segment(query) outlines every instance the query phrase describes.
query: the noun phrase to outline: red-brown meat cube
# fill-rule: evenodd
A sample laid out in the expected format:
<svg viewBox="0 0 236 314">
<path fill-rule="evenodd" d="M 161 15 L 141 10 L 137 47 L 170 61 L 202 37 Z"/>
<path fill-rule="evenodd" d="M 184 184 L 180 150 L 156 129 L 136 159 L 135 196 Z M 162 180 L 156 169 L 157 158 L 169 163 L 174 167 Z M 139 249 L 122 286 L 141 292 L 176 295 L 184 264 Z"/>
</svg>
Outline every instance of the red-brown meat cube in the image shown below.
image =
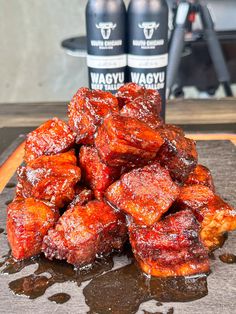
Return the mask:
<svg viewBox="0 0 236 314">
<path fill-rule="evenodd" d="M 149 275 L 160 277 L 179 276 L 187 276 L 209 272 L 209 263 L 207 251 L 202 244 L 199 236 L 200 226 L 191 211 L 185 210 L 168 216 L 150 227 L 144 227 L 133 224 L 129 225 L 129 236 L 133 252 L 142 270 Z"/>
<path fill-rule="evenodd" d="M 111 166 L 117 166 L 138 165 L 147 163 L 150 160 L 154 159 L 158 150 L 164 142 L 160 134 L 142 122 L 134 118 L 126 117 L 116 115 L 114 116 L 110 116 L 105 119 L 103 125 L 98 130 L 97 136 L 95 140 L 95 144 L 98 151 L 99 155 L 103 162 Z"/>
<path fill-rule="evenodd" d="M 44 237 L 43 246 L 42 250 L 47 258 L 52 259 L 64 259 L 68 262 L 78 267 L 80 267 L 93 262 L 97 256 L 110 253 L 114 250 L 120 250 L 127 238 L 127 230 L 123 214 L 116 212 L 109 206 L 103 202 L 95 200 L 88 203 L 84 206 L 76 205 L 64 213 L 59 220 L 54 229 L 50 230 L 47 236 Z"/>
<path fill-rule="evenodd" d="M 39 127 L 35 130 L 29 133 L 27 136 L 25 147 L 25 154 L 24 159 L 26 163 L 27 163 L 43 155 L 53 155 L 59 153 L 64 152 L 70 149 L 74 145 L 75 141 L 75 135 L 73 132 L 65 122 L 57 118 L 53 118 L 53 119 L 46 122 Z"/>
<path fill-rule="evenodd" d="M 189 175 L 195 168 L 197 164 L 198 156 L 196 148 L 196 143 L 192 140 L 184 137 L 183 133 L 180 129 L 176 127 L 165 126 L 158 129 L 163 138 L 165 143 L 158 152 L 157 159 L 163 167 L 165 167 L 169 172 L 173 180 L 181 184 L 183 184 L 187 179 Z"/>
<path fill-rule="evenodd" d="M 80 168 L 75 165 L 78 163 L 73 150 L 68 152 L 50 156 L 42 156 L 30 162 L 25 166 L 19 167 L 18 172 L 18 182 L 16 191 L 18 196 L 21 196 L 25 198 L 32 197 L 42 200 L 48 201 L 61 208 L 73 200 L 75 193 L 75 188 L 76 184 L 80 179 L 81 174 L 80 172 Z"/>
<path fill-rule="evenodd" d="M 151 225 L 158 221 L 165 212 L 167 211 L 178 196 L 179 192 L 179 187 L 174 183 L 169 175 L 168 171 L 163 168 L 156 162 L 142 168 L 135 169 L 123 175 L 121 179 L 112 184 L 107 190 L 105 194 L 106 200 L 113 206 L 132 216 L 137 223 L 147 225 Z"/>
<path fill-rule="evenodd" d="M 146 100 L 143 96 L 139 96 L 134 100 L 124 105 L 120 112 L 121 115 L 124 116 L 135 118 L 145 123 L 152 128 L 155 129 L 162 125 L 163 121 L 159 115 L 159 114 L 150 102 Z"/>
<path fill-rule="evenodd" d="M 213 178 L 210 171 L 207 167 L 204 166 L 199 164 L 200 165 L 197 165 L 193 172 L 189 175 L 188 179 L 185 181 L 185 185 L 193 185 L 198 184 L 203 185 L 208 187 L 213 191 L 215 191 L 214 182 L 213 183 Z"/>
<path fill-rule="evenodd" d="M 12 252 L 12 256 L 16 259 L 20 260 L 25 259 L 38 254 L 41 252 L 41 249 L 43 238 L 47 233 L 49 229 L 53 227 L 59 217 L 58 210 L 51 204 L 47 203 L 31 198 L 26 198 L 28 199 L 15 200 L 8 205 L 7 212 L 7 231 L 8 239 Z"/>
<path fill-rule="evenodd" d="M 216 195 L 213 199 L 209 201 L 208 205 L 203 207 L 200 211 L 201 223 L 201 238 L 205 246 L 212 250 L 217 248 L 220 246 L 224 233 L 235 230 L 236 228 L 236 210 L 230 206 L 230 205 L 223 201 L 220 197 Z"/>
<path fill-rule="evenodd" d="M 98 126 L 102 123 L 104 117 L 111 113 L 118 113 L 119 111 L 118 100 L 111 93 L 98 90 L 90 90 L 87 88 L 80 88 L 74 96 L 71 101 L 68 107 L 69 124 L 72 129 L 76 134 L 76 144 L 93 144 L 94 140 L 94 135 L 96 131 Z"/>
<path fill-rule="evenodd" d="M 95 147 L 87 146 L 82 146 L 80 150 L 79 156 L 80 166 L 82 172 L 82 176 L 86 184 L 93 190 L 94 194 L 97 199 L 102 199 L 104 192 L 108 187 L 110 185 L 119 177 L 120 173 L 120 168 L 108 166 L 102 162 Z"/>
<path fill-rule="evenodd" d="M 127 83 L 119 89 L 116 95 L 118 99 L 120 107 L 121 108 L 125 105 L 134 101 L 138 98 L 139 98 L 139 103 L 140 101 L 144 104 L 149 107 L 150 110 L 151 106 L 154 113 L 158 115 L 161 111 L 161 97 L 158 91 L 151 89 L 146 89 L 145 87 L 137 85 L 136 83 Z"/>
<path fill-rule="evenodd" d="M 208 204 L 210 200 L 212 200 L 215 196 L 212 190 L 205 186 L 196 184 L 196 185 L 185 186 L 181 188 L 180 193 L 175 203 L 175 205 L 179 210 L 190 209 L 195 211 L 204 206 Z"/>
<path fill-rule="evenodd" d="M 181 188 L 180 194 L 174 205 L 175 209 L 179 210 L 186 209 L 191 209 L 199 221 L 201 225 L 201 231 L 200 235 L 203 242 L 206 247 L 212 250 L 219 246 L 221 239 L 222 235 L 226 232 L 236 229 L 236 210 L 234 209 L 220 198 L 219 196 L 215 195 L 211 189 L 205 186 L 201 185 L 192 185 L 190 186 L 186 186 Z"/>
<path fill-rule="evenodd" d="M 85 187 L 78 185 L 75 189 L 75 196 L 71 203 L 68 205 L 67 209 L 69 209 L 75 206 L 76 205 L 84 205 L 90 201 L 94 199 L 94 195 L 93 191 Z"/>
</svg>

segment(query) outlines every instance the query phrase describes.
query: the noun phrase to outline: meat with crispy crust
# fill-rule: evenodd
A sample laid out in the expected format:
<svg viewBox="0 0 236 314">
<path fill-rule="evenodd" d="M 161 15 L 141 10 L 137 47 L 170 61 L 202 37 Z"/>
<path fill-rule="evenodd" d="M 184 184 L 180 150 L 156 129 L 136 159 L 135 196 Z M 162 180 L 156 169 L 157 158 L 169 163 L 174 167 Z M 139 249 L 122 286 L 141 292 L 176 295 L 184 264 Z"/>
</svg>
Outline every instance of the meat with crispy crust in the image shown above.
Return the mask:
<svg viewBox="0 0 236 314">
<path fill-rule="evenodd" d="M 146 89 L 145 87 L 137 85 L 136 83 L 128 83 L 119 88 L 119 89 L 116 95 L 118 99 L 120 107 L 121 108 L 129 103 L 132 103 L 138 99 L 142 106 L 149 108 L 154 114 L 159 115 L 161 111 L 161 97 L 158 91 L 156 90 L 150 89 Z"/>
<path fill-rule="evenodd" d="M 148 227 L 139 226 L 132 223 L 129 227 L 129 236 L 133 252 L 142 270 L 149 275 L 161 277 L 176 276 L 186 276 L 209 272 L 209 261 L 207 251 L 202 244 L 199 236 L 200 226 L 193 214 L 190 210 L 185 210 L 166 217 L 152 226 Z"/>
<path fill-rule="evenodd" d="M 25 198 L 32 197 L 42 200 L 48 201 L 60 208 L 72 201 L 75 195 L 75 188 L 76 184 L 80 179 L 81 174 L 80 172 L 80 168 L 76 166 L 77 160 L 74 151 L 72 150 L 68 152 L 50 156 L 42 156 L 28 163 L 28 165 L 19 167 L 17 172 L 19 181 L 16 190 L 16 195 L 21 196 Z"/>
<path fill-rule="evenodd" d="M 108 92 L 97 90 L 90 90 L 87 88 L 80 88 L 74 96 L 71 101 L 68 107 L 69 125 L 72 130 L 76 132 L 76 144 L 93 144 L 94 140 L 94 135 L 96 131 L 98 126 L 102 123 L 104 117 L 111 113 L 118 113 L 119 111 L 118 101 L 115 96 Z"/>
<path fill-rule="evenodd" d="M 126 104 L 133 101 L 136 98 L 142 93 L 143 87 L 138 85 L 138 84 L 130 82 L 130 83 L 125 84 L 119 88 L 119 89 L 116 94 L 116 96 L 118 100 L 120 108 L 121 108 Z"/>
<path fill-rule="evenodd" d="M 114 250 L 120 250 L 127 238 L 127 229 L 125 223 L 125 218 L 122 213 L 115 212 L 110 206 L 100 201 L 95 200 L 89 202 L 84 206 L 76 205 L 65 212 L 61 217 L 55 227 L 49 231 L 48 235 L 44 237 L 42 250 L 47 258 L 66 259 L 67 262 L 79 267 L 86 265 L 93 262 L 95 258 L 101 255 L 110 253 Z"/>
<path fill-rule="evenodd" d="M 24 159 L 26 163 L 27 163 L 43 155 L 52 155 L 64 152 L 72 148 L 75 142 L 75 134 L 65 122 L 57 118 L 52 118 L 54 119 L 49 120 L 33 131 L 28 134 L 25 145 L 25 154 Z"/>
<path fill-rule="evenodd" d="M 185 182 L 185 185 L 191 185 L 198 184 L 203 185 L 209 187 L 214 193 L 215 189 L 213 179 L 213 178 L 209 169 L 206 167 L 202 165 L 198 164 L 194 170 L 189 176 Z"/>
<path fill-rule="evenodd" d="M 205 246 L 211 250 L 219 246 L 223 233 L 236 229 L 236 211 L 232 207 L 222 200 L 219 196 L 215 195 L 211 189 L 205 186 L 201 185 L 193 185 L 189 186 L 181 187 L 181 191 L 179 196 L 175 203 L 175 208 L 180 210 L 187 209 L 191 209 L 201 224 L 201 238 Z"/>
<path fill-rule="evenodd" d="M 196 143 L 192 140 L 184 137 L 183 131 L 179 128 L 175 126 L 167 126 L 160 127 L 157 131 L 159 131 L 165 142 L 162 146 L 157 155 L 157 159 L 163 167 L 165 167 L 169 172 L 173 180 L 181 184 L 185 182 L 190 174 L 195 168 L 197 164 L 198 156 L 196 148 Z"/>
<path fill-rule="evenodd" d="M 144 123 L 134 118 L 127 117 L 116 115 L 105 118 L 103 124 L 99 127 L 96 139 L 95 140 L 95 144 L 98 151 L 99 155 L 103 162 L 111 166 L 142 165 L 155 158 L 157 152 L 164 142 L 159 133 L 152 129 Z"/>
<path fill-rule="evenodd" d="M 135 169 L 125 174 L 117 181 L 110 186 L 105 193 L 106 200 L 112 205 L 130 215 L 135 219 L 136 223 L 147 225 L 151 225 L 158 221 L 165 212 L 167 211 L 178 196 L 179 192 L 179 188 L 172 180 L 167 170 L 163 168 L 156 162 L 141 168 Z"/>
<path fill-rule="evenodd" d="M 11 247 L 13 257 L 19 260 L 28 258 L 36 255 L 40 253 L 42 244 L 43 237 L 47 234 L 48 230 L 54 226 L 59 217 L 58 210 L 51 204 L 47 203 L 31 198 L 24 199 L 17 199 L 8 205 L 7 212 L 7 230 L 8 240 Z"/>
<path fill-rule="evenodd" d="M 135 118 L 145 123 L 152 128 L 155 129 L 162 125 L 163 124 L 163 120 L 162 119 L 157 111 L 150 102 L 145 99 L 144 96 L 139 96 L 134 100 L 124 105 L 120 112 L 121 115 L 124 116 Z"/>
<path fill-rule="evenodd" d="M 110 185 L 119 177 L 120 173 L 120 167 L 112 167 L 107 165 L 102 162 L 95 147 L 87 146 L 82 146 L 79 153 L 79 161 L 83 179 L 86 184 L 93 190 L 94 194 L 97 199 L 102 199 L 104 192 L 108 187 Z"/>
<path fill-rule="evenodd" d="M 90 201 L 94 199 L 94 195 L 93 191 L 83 186 L 77 185 L 75 189 L 75 196 L 71 203 L 68 205 L 67 209 L 69 209 L 75 206 L 76 205 L 84 205 Z"/>
<path fill-rule="evenodd" d="M 236 210 L 224 201 L 218 196 L 216 196 L 210 201 L 209 201 L 208 205 L 203 207 L 200 211 L 200 214 L 202 218 L 201 227 L 201 238 L 205 246 L 212 250 L 216 249 L 220 246 L 223 234 L 227 232 L 232 231 L 236 229 Z"/>
</svg>

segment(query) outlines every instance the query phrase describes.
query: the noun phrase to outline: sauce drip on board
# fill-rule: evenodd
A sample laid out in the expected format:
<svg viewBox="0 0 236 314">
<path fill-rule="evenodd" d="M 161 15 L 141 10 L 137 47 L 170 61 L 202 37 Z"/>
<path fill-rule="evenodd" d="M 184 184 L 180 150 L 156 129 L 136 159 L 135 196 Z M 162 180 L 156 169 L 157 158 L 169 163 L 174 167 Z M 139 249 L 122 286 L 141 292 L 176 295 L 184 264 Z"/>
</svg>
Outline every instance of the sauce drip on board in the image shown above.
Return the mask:
<svg viewBox="0 0 236 314">
<path fill-rule="evenodd" d="M 197 300 L 207 295 L 207 275 L 192 277 L 155 278 L 153 277 L 149 278 L 142 273 L 138 268 L 135 263 L 133 263 L 119 269 L 106 273 L 92 280 L 84 289 L 85 300 L 90 309 L 90 313 L 106 314 L 107 313 L 116 313 L 129 314 L 136 313 L 141 303 L 154 299 L 160 302 L 185 302 Z"/>
<path fill-rule="evenodd" d="M 62 304 L 65 303 L 71 299 L 69 298 L 71 298 L 69 294 L 65 293 L 59 293 L 55 294 L 49 297 L 48 300 L 52 302 L 54 302 L 58 304 Z"/>
<path fill-rule="evenodd" d="M 6 201 L 5 204 L 6 205 L 8 206 L 13 200 L 13 199 Z"/>
<path fill-rule="evenodd" d="M 16 184 L 12 182 L 8 182 L 10 183 L 7 183 L 5 187 L 8 188 L 12 188 L 16 187 Z"/>
<path fill-rule="evenodd" d="M 77 270 L 70 265 L 63 261 L 50 261 L 41 256 L 22 261 L 17 262 L 11 257 L 10 252 L 4 257 L 5 259 L 0 265 L 2 274 L 12 274 L 20 272 L 24 267 L 36 264 L 37 268 L 34 273 L 9 282 L 9 288 L 14 294 L 27 296 L 28 298 L 33 299 L 42 296 L 49 287 L 57 283 L 61 283 L 70 281 L 75 282 L 79 287 L 83 281 L 91 280 L 87 286 L 83 290 L 86 302 L 90 309 L 90 313 L 117 313 L 128 314 L 136 313 L 141 303 L 148 301 L 153 299 L 157 301 L 157 306 L 161 306 L 163 302 L 186 302 L 196 300 L 203 297 L 208 294 L 207 285 L 207 276 L 165 278 L 163 279 L 145 276 L 133 262 L 130 264 L 115 270 L 111 270 L 114 266 L 112 257 L 97 260 L 92 268 Z M 61 295 L 51 296 L 49 300 L 59 303 L 63 303 L 68 301 L 70 296 L 64 296 L 65 292 Z M 130 258 L 130 252 L 126 251 L 128 258 Z"/>
<path fill-rule="evenodd" d="M 223 253 L 225 254 L 221 254 L 219 257 L 219 258 L 223 263 L 232 264 L 236 263 L 236 255 L 229 253 Z"/>
</svg>

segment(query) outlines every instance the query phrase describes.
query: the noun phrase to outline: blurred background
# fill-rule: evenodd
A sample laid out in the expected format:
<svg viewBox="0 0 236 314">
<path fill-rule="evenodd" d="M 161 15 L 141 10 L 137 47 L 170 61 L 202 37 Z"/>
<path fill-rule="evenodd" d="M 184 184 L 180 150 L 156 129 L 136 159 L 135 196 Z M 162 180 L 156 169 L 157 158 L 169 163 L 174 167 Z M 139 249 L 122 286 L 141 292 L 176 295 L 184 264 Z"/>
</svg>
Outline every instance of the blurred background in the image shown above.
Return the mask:
<svg viewBox="0 0 236 314">
<path fill-rule="evenodd" d="M 0 36 L 1 40 L 0 61 L 1 82 L 0 87 L 0 103 L 29 102 L 58 101 L 67 101 L 79 87 L 87 85 L 87 70 L 85 57 L 74 57 L 68 54 L 61 46 L 61 42 L 67 38 L 85 35 L 85 12 L 86 0 L 0 0 Z M 176 92 L 176 96 L 183 96 L 192 98 L 197 97 L 224 96 L 222 89 L 218 89 L 218 84 L 204 43 L 200 41 L 187 46 L 184 53 L 178 80 L 180 87 Z M 231 75 L 236 76 L 236 0 L 212 0 L 208 1 L 215 24 L 216 31 L 219 33 Z M 198 30 L 202 26 L 196 21 L 194 28 Z M 168 1 L 171 9 L 173 1 Z M 236 92 L 235 85 L 233 85 L 234 95 Z"/>
</svg>

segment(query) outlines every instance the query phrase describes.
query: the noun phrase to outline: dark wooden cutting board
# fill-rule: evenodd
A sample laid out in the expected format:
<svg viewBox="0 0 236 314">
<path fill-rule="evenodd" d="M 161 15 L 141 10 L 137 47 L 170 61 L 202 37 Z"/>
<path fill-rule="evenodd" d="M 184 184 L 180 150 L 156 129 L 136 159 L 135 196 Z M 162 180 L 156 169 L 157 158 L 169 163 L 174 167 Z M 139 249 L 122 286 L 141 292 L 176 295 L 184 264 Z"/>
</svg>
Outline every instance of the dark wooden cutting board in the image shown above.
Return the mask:
<svg viewBox="0 0 236 314">
<path fill-rule="evenodd" d="M 97 313 L 101 314 L 112 313 L 120 314 L 129 313 L 135 313 L 135 306 L 127 303 L 136 302 L 137 305 L 139 300 L 134 300 L 135 294 L 136 284 L 119 303 L 117 307 L 111 305 L 109 310 L 106 294 L 109 287 L 109 292 L 117 301 L 118 293 L 117 287 L 118 283 L 114 280 L 113 284 L 110 279 L 110 285 L 108 288 L 106 278 L 115 278 L 113 269 L 118 269 L 125 270 L 124 266 L 131 262 L 126 256 L 115 257 L 114 266 L 109 275 L 105 273 L 95 283 L 84 282 L 78 287 L 74 281 L 54 284 L 46 290 L 45 294 L 40 297 L 33 300 L 29 299 L 24 296 L 15 296 L 9 288 L 9 283 L 24 276 L 33 274 L 37 267 L 37 262 L 34 263 L 24 268 L 19 272 L 11 275 L 0 274 L 0 313 L 26 313 L 56 313 L 60 314 L 69 313 Z M 152 300 L 142 303 L 139 308 L 137 313 L 168 313 L 181 314 L 186 313 L 203 314 L 223 314 L 221 313 L 232 314 L 236 312 L 236 264 L 226 264 L 220 261 L 218 256 L 225 252 L 236 254 L 236 232 L 230 234 L 223 248 L 219 249 L 214 254 L 216 258 L 211 260 L 211 266 L 212 272 L 207 279 L 208 285 L 208 293 L 204 298 L 189 302 L 156 302 L 161 300 Z M 211 169 L 214 178 L 217 192 L 228 202 L 236 208 L 236 198 L 235 194 L 236 180 L 236 147 L 229 141 L 200 141 L 197 143 L 199 154 L 199 161 Z M 6 203 L 10 201 L 14 195 L 14 185 L 16 182 L 16 176 L 14 175 L 0 196 L 0 228 L 5 229 L 6 215 Z M 71 296 L 70 300 L 63 304 L 57 304 L 48 300 L 48 297 L 61 292 L 65 292 Z M 5 230 L 0 234 L 0 256 L 7 254 L 9 250 Z M 94 295 L 89 291 L 90 287 L 97 290 L 92 293 L 100 296 L 99 303 L 87 299 L 87 305 L 85 301 L 84 293 Z M 13 169 L 16 162 L 13 157 L 10 162 L 13 162 Z M 16 144 L 11 146 L 13 151 L 16 148 Z M 4 156 L 0 156 L 1 161 Z"/>
</svg>

